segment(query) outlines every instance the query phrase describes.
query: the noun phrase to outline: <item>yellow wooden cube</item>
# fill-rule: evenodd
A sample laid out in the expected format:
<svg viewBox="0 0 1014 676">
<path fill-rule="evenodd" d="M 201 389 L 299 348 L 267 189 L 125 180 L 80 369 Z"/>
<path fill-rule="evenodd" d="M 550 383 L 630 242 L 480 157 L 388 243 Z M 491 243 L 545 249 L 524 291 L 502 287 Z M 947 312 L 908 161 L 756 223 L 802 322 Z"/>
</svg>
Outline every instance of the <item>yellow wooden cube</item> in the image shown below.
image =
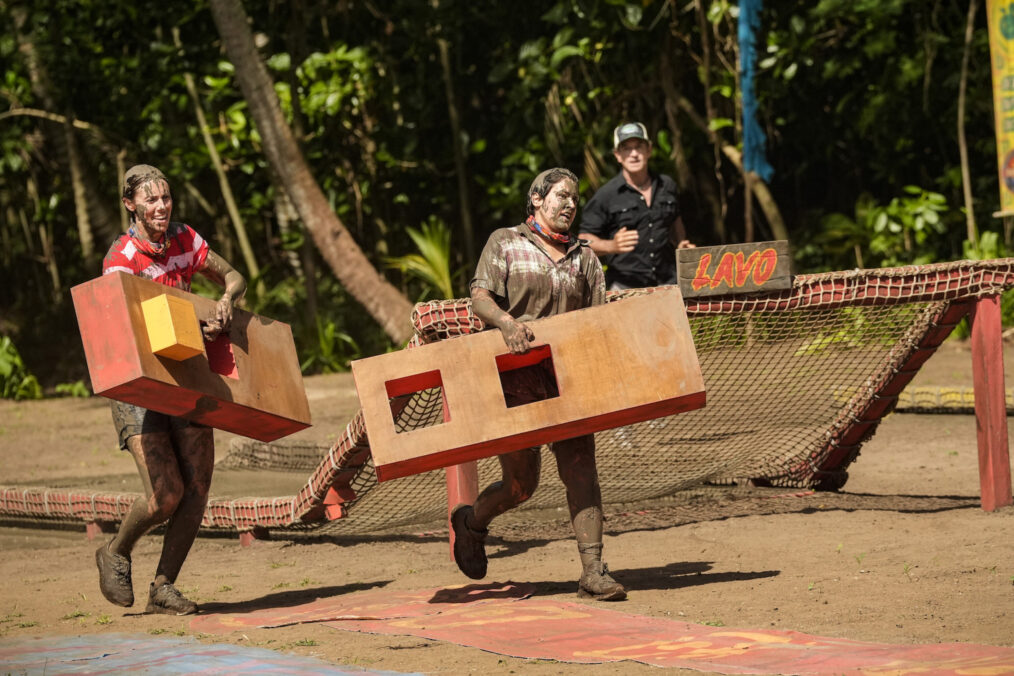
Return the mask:
<svg viewBox="0 0 1014 676">
<path fill-rule="evenodd" d="M 152 350 L 156 354 L 177 361 L 183 361 L 205 352 L 203 337 L 193 304 L 182 298 L 166 294 L 162 294 L 144 301 L 141 304 L 147 332 Z"/>
</svg>

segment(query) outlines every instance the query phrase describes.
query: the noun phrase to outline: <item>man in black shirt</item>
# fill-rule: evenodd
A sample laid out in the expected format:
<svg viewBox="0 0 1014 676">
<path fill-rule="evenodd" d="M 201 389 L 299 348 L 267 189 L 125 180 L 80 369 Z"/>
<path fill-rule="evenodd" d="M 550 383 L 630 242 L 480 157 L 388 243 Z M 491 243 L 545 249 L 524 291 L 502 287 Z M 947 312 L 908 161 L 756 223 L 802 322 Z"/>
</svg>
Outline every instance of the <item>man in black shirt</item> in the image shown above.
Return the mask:
<svg viewBox="0 0 1014 676">
<path fill-rule="evenodd" d="M 674 247 L 685 248 L 694 246 L 686 238 L 684 225 L 679 210 L 676 185 L 672 177 L 650 173 L 647 164 L 653 150 L 645 126 L 638 122 L 629 122 L 616 127 L 613 136 L 614 155 L 622 171 L 598 190 L 583 210 L 578 236 L 588 241 L 593 251 L 605 260 L 607 288 L 611 290 L 672 284 L 677 283 Z"/>
</svg>

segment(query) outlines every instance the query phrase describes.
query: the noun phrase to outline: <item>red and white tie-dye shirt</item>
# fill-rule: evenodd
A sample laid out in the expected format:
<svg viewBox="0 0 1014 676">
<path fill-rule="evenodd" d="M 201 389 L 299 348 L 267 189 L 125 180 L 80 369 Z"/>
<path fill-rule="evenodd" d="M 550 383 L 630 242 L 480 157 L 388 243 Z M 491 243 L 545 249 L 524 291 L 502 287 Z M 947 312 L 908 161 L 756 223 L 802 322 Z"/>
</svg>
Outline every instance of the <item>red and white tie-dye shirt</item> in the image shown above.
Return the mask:
<svg viewBox="0 0 1014 676">
<path fill-rule="evenodd" d="M 150 243 L 132 236 L 131 232 L 122 234 L 111 246 L 103 261 L 103 275 L 119 271 L 143 277 L 165 285 L 189 291 L 193 275 L 203 267 L 210 249 L 208 244 L 195 230 L 183 223 L 174 222 L 169 225 L 166 236 L 166 245 L 162 253 L 155 253 Z"/>
</svg>

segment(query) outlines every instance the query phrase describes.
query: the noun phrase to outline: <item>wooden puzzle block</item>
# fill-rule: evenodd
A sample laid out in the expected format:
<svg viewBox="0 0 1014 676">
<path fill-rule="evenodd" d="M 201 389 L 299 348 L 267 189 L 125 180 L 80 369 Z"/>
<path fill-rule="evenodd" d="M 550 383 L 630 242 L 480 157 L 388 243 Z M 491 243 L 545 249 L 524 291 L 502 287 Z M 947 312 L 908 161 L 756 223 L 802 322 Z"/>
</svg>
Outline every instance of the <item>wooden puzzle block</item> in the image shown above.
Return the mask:
<svg viewBox="0 0 1014 676">
<path fill-rule="evenodd" d="M 792 287 L 791 257 L 787 240 L 780 240 L 745 244 L 710 247 L 700 247 L 677 250 L 677 269 L 679 286 L 684 298 L 690 298 L 737 293 L 784 290 Z"/>
<path fill-rule="evenodd" d="M 360 400 L 378 479 L 386 480 L 698 408 L 706 405 L 705 389 L 681 295 L 673 288 L 530 322 L 536 338 L 533 349 L 523 355 L 511 355 L 499 330 L 491 330 L 352 362 L 352 370 Z M 549 359 L 560 396 L 508 408 L 501 383 L 501 373 Z M 399 432 L 394 422 L 395 399 L 412 393 L 440 388 L 445 408 L 441 423 Z"/>
<path fill-rule="evenodd" d="M 266 442 L 274 440 L 310 426 L 310 412 L 289 325 L 236 309 L 230 330 L 211 343 L 204 343 L 201 353 L 181 361 L 154 354 L 143 303 L 167 295 L 167 308 L 186 303 L 197 321 L 214 317 L 216 301 L 117 271 L 77 286 L 71 289 L 94 393 Z M 156 311 L 154 321 L 168 321 Z M 154 327 L 157 333 L 165 328 Z"/>
<path fill-rule="evenodd" d="M 189 301 L 169 294 L 163 294 L 142 302 L 142 311 L 151 349 L 156 354 L 179 362 L 204 353 L 204 341 L 195 309 Z"/>
</svg>

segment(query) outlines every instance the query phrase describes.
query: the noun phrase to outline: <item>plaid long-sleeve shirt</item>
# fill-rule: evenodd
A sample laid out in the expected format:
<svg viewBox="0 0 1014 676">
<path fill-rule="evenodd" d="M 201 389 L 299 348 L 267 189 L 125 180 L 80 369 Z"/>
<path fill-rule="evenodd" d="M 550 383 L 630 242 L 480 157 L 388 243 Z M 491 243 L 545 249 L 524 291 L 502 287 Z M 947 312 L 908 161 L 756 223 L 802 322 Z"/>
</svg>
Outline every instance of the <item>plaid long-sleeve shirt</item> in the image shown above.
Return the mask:
<svg viewBox="0 0 1014 676">
<path fill-rule="evenodd" d="M 536 241 L 537 236 L 525 223 L 512 227 L 498 229 L 492 233 L 483 250 L 470 286 L 487 289 L 501 308 L 520 321 L 528 321 L 605 303 L 605 287 L 602 266 L 591 248 L 576 239 L 559 262 L 554 262 Z"/>
</svg>

